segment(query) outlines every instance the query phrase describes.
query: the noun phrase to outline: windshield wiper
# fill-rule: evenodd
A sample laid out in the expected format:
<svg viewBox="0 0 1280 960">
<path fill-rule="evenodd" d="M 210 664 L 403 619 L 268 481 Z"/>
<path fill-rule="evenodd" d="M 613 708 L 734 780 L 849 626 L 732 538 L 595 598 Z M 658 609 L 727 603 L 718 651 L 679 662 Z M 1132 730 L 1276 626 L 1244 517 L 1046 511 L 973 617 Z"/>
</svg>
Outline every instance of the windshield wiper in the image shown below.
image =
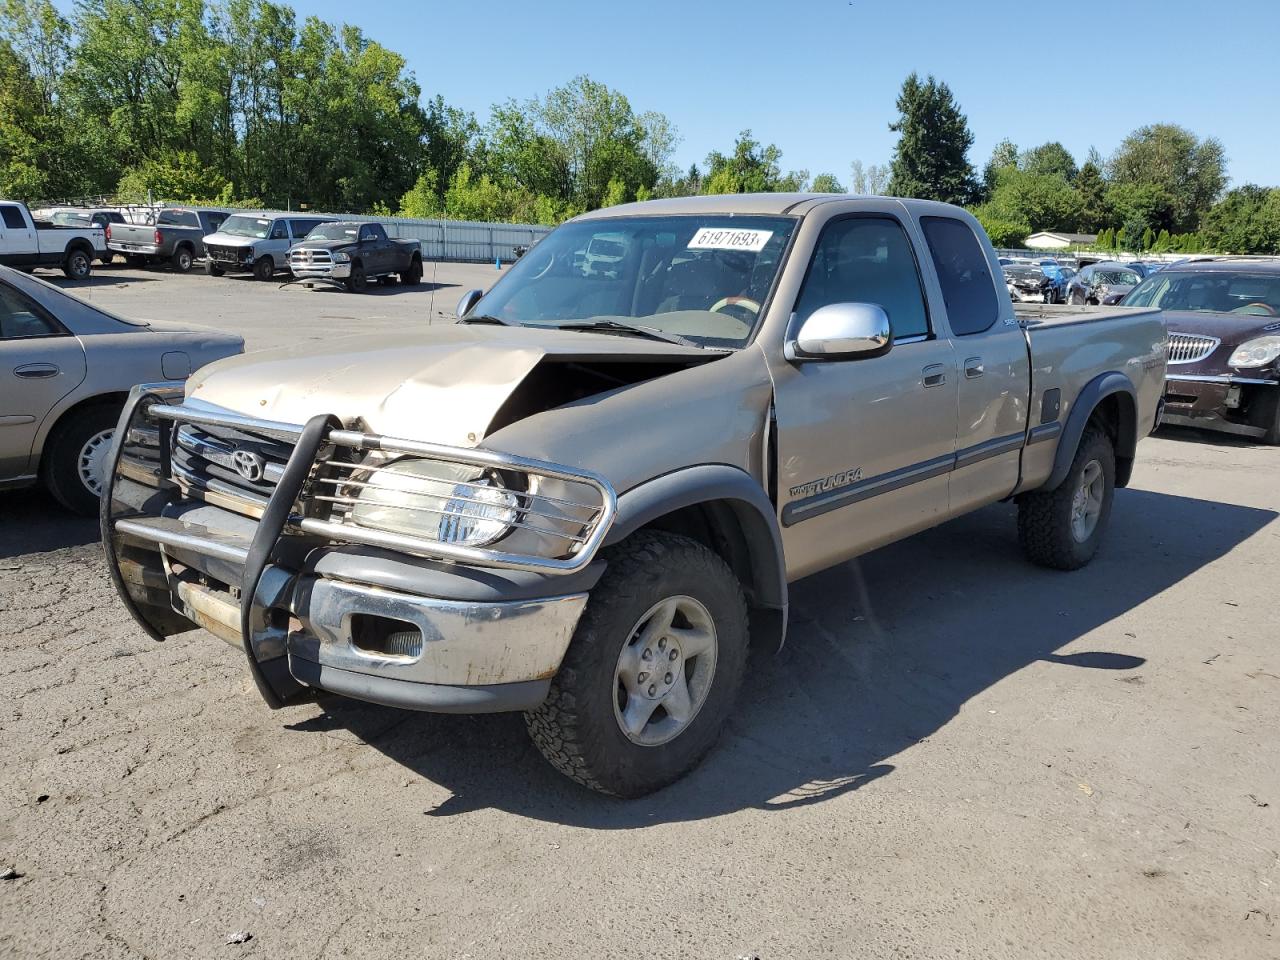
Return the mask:
<svg viewBox="0 0 1280 960">
<path fill-rule="evenodd" d="M 613 320 L 599 320 L 597 321 L 583 321 L 556 325 L 556 329 L 580 331 L 614 331 L 642 336 L 651 339 L 684 346 L 702 348 L 700 344 L 679 335 L 648 326 L 628 324 Z"/>
<path fill-rule="evenodd" d="M 483 315 L 470 315 L 460 321 L 467 324 L 475 323 L 494 324 L 507 326 L 512 325 L 507 322 L 495 316 L 482 314 Z"/>
</svg>

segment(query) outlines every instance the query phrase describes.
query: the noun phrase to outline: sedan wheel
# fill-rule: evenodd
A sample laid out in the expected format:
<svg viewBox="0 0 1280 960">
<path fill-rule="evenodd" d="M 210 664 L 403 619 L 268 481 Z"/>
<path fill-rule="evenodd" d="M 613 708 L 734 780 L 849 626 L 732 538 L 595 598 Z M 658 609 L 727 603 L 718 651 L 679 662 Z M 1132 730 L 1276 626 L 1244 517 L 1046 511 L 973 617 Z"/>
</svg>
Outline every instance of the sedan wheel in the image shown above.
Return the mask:
<svg viewBox="0 0 1280 960">
<path fill-rule="evenodd" d="M 119 411 L 118 407 L 104 404 L 78 409 L 61 420 L 52 432 L 42 455 L 41 473 L 45 484 L 57 500 L 69 509 L 86 516 L 96 515 Z"/>
</svg>

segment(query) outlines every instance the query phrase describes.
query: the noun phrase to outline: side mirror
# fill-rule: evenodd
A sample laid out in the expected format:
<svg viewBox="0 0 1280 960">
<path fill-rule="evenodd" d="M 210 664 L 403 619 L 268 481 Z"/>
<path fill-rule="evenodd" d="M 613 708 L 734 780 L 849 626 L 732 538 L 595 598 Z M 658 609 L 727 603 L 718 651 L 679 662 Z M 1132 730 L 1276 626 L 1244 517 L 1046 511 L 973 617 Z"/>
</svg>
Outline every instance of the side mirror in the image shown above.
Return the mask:
<svg viewBox="0 0 1280 960">
<path fill-rule="evenodd" d="M 463 319 L 474 307 L 484 295 L 483 291 L 479 289 L 472 289 L 463 294 L 455 310 L 456 316 L 459 320 Z"/>
<path fill-rule="evenodd" d="M 794 339 L 784 345 L 784 356 L 789 360 L 828 360 L 861 359 L 881 356 L 892 348 L 892 335 L 889 317 L 880 305 L 867 303 L 835 303 L 818 308 L 803 322 Z"/>
</svg>

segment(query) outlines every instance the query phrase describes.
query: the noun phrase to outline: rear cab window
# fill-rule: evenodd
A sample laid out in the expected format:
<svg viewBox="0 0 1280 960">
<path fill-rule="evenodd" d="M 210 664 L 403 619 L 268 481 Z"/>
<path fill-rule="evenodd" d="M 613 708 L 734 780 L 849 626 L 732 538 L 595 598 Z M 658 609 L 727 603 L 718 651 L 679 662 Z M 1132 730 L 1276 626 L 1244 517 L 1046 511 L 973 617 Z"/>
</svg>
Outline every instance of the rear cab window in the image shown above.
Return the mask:
<svg viewBox="0 0 1280 960">
<path fill-rule="evenodd" d="M 192 211 L 180 210 L 162 210 L 156 220 L 156 226 L 164 226 L 199 227 L 199 220 L 197 214 Z"/>
<path fill-rule="evenodd" d="M 922 217 L 920 221 L 943 294 L 952 332 L 956 337 L 983 333 L 994 325 L 999 315 L 999 301 L 984 249 L 969 225 L 962 221 L 948 217 Z"/>
</svg>

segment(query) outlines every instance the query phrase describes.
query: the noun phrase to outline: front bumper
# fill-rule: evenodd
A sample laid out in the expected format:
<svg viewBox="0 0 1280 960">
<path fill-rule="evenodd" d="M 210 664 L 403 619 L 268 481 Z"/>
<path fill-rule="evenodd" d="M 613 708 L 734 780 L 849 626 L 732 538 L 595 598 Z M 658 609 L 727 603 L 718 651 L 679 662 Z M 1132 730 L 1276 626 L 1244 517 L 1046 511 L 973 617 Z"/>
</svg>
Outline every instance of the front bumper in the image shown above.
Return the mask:
<svg viewBox="0 0 1280 960">
<path fill-rule="evenodd" d="M 290 263 L 290 271 L 297 280 L 315 280 L 340 281 L 349 278 L 351 273 L 351 263 L 341 263 L 331 266 L 303 266 Z"/>
<path fill-rule="evenodd" d="M 351 544 L 344 545 L 273 526 L 271 503 L 258 521 L 214 504 L 176 496 L 162 456 L 159 469 L 145 476 L 123 450 L 139 432 L 137 405 L 158 400 L 154 387 L 136 390 L 122 417 L 103 505 L 103 537 L 114 582 L 134 617 L 157 639 L 200 626 L 242 650 L 267 703 L 278 707 L 309 687 L 396 707 L 441 712 L 491 712 L 530 709 L 544 700 L 604 563 L 596 560 L 563 576 L 525 570 L 481 569 Z M 292 458 L 276 491 L 292 507 L 297 495 L 288 488 Z M 311 458 L 304 431 L 294 456 Z"/>
<path fill-rule="evenodd" d="M 1164 423 L 1210 429 L 1250 437 L 1262 437 L 1266 432 L 1265 418 L 1274 415 L 1275 392 L 1280 389 L 1280 379 L 1240 377 L 1232 375 L 1168 375 L 1166 379 Z"/>
</svg>

